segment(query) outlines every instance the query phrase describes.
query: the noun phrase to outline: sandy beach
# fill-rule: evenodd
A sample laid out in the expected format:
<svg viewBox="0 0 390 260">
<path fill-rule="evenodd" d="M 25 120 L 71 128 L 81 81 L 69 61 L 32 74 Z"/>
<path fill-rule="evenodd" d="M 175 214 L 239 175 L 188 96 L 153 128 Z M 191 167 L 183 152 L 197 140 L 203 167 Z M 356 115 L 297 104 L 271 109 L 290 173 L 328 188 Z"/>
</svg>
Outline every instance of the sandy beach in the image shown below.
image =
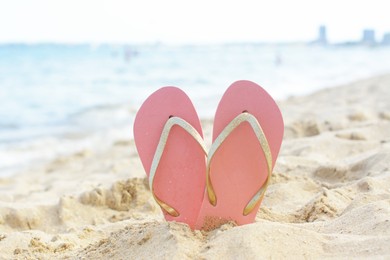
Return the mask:
<svg viewBox="0 0 390 260">
<path fill-rule="evenodd" d="M 319 258 L 358 258 L 377 257 L 390 258 L 390 74 L 322 90 L 307 96 L 290 98 L 279 102 L 285 121 L 285 136 L 270 185 L 256 218 L 256 223 L 239 227 L 230 222 L 211 232 L 193 231 L 183 224 L 165 221 L 148 188 L 147 180 L 133 141 L 129 139 L 117 139 L 106 149 L 95 149 L 81 150 L 71 155 L 61 156 L 50 162 L 29 167 L 13 176 L 0 178 L 0 259 L 11 259 L 197 259 Z M 212 119 L 203 119 L 202 123 L 207 144 L 211 142 Z"/>
</svg>

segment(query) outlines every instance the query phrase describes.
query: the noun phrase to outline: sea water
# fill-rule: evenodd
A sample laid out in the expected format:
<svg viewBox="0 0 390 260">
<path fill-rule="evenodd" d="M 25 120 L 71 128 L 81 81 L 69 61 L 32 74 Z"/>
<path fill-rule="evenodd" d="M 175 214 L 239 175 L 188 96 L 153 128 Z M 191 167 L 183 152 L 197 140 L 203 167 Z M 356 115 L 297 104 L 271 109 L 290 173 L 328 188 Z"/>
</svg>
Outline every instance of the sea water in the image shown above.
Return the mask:
<svg viewBox="0 0 390 260">
<path fill-rule="evenodd" d="M 160 44 L 148 45 L 67 45 L 41 44 L 35 45 L 16 44 L 12 45 L 0 45 L 0 177 L 3 171 L 12 170 L 17 166 L 25 165 L 86 147 L 93 149 L 98 142 L 102 146 L 113 138 L 132 138 L 132 125 L 136 111 L 147 96 L 162 86 L 176 86 L 182 88 L 191 98 L 201 118 L 212 118 L 220 97 L 229 85 L 238 79 L 248 79 L 260 84 L 276 99 L 280 100 L 290 96 L 307 94 L 321 88 L 341 84 L 371 76 L 390 72 L 390 47 L 342 46 L 318 46 L 302 44 L 239 44 L 187 46 L 169 46 Z"/>
</svg>

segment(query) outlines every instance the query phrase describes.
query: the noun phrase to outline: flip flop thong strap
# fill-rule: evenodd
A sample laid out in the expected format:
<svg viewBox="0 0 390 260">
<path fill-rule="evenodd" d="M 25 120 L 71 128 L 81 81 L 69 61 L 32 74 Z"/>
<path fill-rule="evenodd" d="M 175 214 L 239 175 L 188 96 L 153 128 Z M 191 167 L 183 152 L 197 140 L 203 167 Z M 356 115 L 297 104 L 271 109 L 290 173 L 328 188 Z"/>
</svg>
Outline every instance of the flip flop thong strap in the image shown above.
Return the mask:
<svg viewBox="0 0 390 260">
<path fill-rule="evenodd" d="M 170 117 L 165 124 L 161 134 L 160 139 L 155 152 L 151 166 L 149 177 L 149 186 L 152 192 L 154 198 L 161 208 L 167 212 L 171 216 L 177 217 L 181 214 L 177 210 L 159 198 L 155 194 L 153 185 L 156 172 L 165 148 L 171 129 L 176 125 L 180 127 L 190 134 L 197 142 L 202 149 L 205 154 L 207 154 L 206 147 L 204 143 L 203 139 L 197 131 L 193 126 L 183 119 L 178 117 Z"/>
<path fill-rule="evenodd" d="M 216 152 L 221 146 L 228 136 L 240 125 L 245 122 L 248 122 L 252 128 L 258 140 L 264 154 L 266 160 L 268 173 L 266 181 L 247 204 L 243 210 L 243 215 L 245 216 L 252 212 L 256 205 L 260 202 L 263 197 L 267 187 L 269 183 L 272 172 L 272 156 L 268 142 L 263 130 L 255 116 L 247 112 L 243 112 L 232 120 L 223 130 L 215 140 L 208 154 L 208 160 L 206 174 L 206 180 L 208 199 L 210 203 L 215 207 L 217 203 L 217 197 L 214 190 L 211 180 L 210 176 L 211 168 L 211 164 L 213 157 Z"/>
</svg>

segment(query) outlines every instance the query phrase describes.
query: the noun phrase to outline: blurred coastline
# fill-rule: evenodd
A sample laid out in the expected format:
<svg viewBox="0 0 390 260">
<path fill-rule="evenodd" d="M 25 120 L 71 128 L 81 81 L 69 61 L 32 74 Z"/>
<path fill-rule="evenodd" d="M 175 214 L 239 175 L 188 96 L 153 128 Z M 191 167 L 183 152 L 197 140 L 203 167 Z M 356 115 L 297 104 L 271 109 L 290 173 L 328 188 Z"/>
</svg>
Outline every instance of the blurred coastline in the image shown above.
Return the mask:
<svg viewBox="0 0 390 260">
<path fill-rule="evenodd" d="M 132 138 L 132 123 L 137 109 L 148 95 L 162 86 L 173 85 L 182 88 L 191 98 L 201 118 L 212 118 L 214 111 L 223 92 L 234 80 L 245 79 L 251 80 L 263 86 L 275 99 L 280 100 L 310 93 L 322 88 L 348 83 L 352 81 L 390 72 L 390 47 L 357 45 L 351 46 L 311 44 L 242 44 L 204 45 L 188 45 L 176 46 L 159 44 L 141 45 L 120 45 L 6 44 L 0 45 L 0 159 L 0 173 L 14 171 L 14 167 L 38 161 L 76 150 L 81 146 L 92 146 L 92 140 L 97 139 L 100 144 L 116 138 Z"/>
</svg>

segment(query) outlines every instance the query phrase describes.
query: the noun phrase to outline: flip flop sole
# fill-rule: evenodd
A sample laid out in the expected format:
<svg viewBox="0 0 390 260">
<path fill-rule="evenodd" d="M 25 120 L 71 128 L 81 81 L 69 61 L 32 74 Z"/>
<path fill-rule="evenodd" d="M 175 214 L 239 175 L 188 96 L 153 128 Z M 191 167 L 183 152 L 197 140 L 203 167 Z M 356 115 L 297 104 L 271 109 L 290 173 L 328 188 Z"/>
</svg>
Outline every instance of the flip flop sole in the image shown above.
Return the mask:
<svg viewBox="0 0 390 260">
<path fill-rule="evenodd" d="M 259 189 L 265 184 L 268 175 L 267 162 L 261 146 L 250 124 L 245 122 L 232 131 L 221 145 L 210 163 L 210 178 L 218 201 L 215 206 L 211 205 L 206 193 L 196 227 L 200 229 L 212 229 L 228 221 L 233 221 L 240 225 L 253 223 L 260 204 L 259 202 L 248 215 L 243 215 L 243 210 Z M 266 91 L 258 85 L 249 81 L 237 81 L 230 86 L 222 97 L 217 109 L 214 122 L 213 137 L 213 142 L 228 124 L 236 117 L 244 112 L 251 114 L 256 118 L 260 125 L 268 142 L 272 156 L 272 165 L 275 165 L 283 137 L 284 126 L 281 113 L 276 103 Z"/>
<path fill-rule="evenodd" d="M 153 189 L 157 197 L 177 210 L 180 215 L 175 217 L 163 210 L 164 216 L 166 220 L 186 223 L 193 229 L 204 197 L 206 158 L 204 152 L 196 141 L 188 132 L 177 126 L 173 126 L 169 133 L 167 141 L 154 177 Z M 200 122 L 198 116 L 192 103 L 186 94 L 181 90 L 175 87 L 164 87 L 155 92 L 143 103 L 136 116 L 134 124 L 134 137 L 136 146 L 143 165 L 147 175 L 149 176 L 153 159 L 164 127 L 168 119 L 172 116 L 182 118 L 194 127 L 197 132 L 202 136 L 202 131 Z"/>
</svg>

